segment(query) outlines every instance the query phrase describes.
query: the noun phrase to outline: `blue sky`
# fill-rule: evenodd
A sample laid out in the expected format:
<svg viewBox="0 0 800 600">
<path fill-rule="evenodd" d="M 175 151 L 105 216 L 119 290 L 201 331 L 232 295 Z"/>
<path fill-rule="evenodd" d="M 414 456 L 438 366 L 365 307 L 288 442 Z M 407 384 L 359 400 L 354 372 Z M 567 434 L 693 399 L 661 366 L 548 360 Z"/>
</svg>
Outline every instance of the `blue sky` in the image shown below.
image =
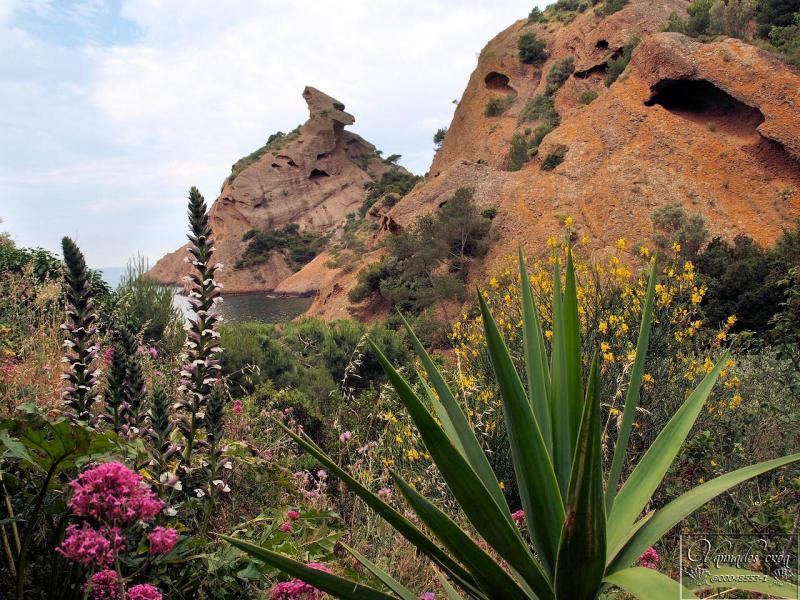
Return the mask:
<svg viewBox="0 0 800 600">
<path fill-rule="evenodd" d="M 139 252 L 153 261 L 183 243 L 185 195 L 193 184 L 212 202 L 234 161 L 262 145 L 271 132 L 292 129 L 308 117 L 301 94 L 304 85 L 312 85 L 340 99 L 357 119 L 353 129 L 387 153 L 403 154 L 402 164 L 418 173 L 426 172 L 432 156 L 432 133 L 448 124 L 482 47 L 494 35 L 529 12 L 533 2 L 514 0 L 391 1 L 387 0 L 87 0 L 72 2 L 45 0 L 0 0 L 0 230 L 8 231 L 19 245 L 58 250 L 61 235 L 75 236 L 93 267 L 118 266 Z"/>
</svg>

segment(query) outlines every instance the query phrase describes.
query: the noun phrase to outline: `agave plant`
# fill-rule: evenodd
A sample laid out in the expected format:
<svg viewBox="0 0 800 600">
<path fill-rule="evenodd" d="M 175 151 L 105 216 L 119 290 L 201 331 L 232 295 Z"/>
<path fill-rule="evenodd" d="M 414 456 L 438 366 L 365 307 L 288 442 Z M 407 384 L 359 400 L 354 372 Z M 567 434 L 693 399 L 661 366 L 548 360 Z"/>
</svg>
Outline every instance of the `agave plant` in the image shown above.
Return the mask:
<svg viewBox="0 0 800 600">
<path fill-rule="evenodd" d="M 678 523 L 708 501 L 744 481 L 800 459 L 800 453 L 736 470 L 699 486 L 652 512 L 644 511 L 673 462 L 711 392 L 726 359 L 724 355 L 681 406 L 621 484 L 630 433 L 639 398 L 652 319 L 657 266 L 652 266 L 633 366 L 611 464 L 606 475 L 601 444 L 601 408 L 597 353 L 590 363 L 585 384 L 575 276 L 571 253 L 567 248 L 565 283 L 562 290 L 560 262 L 555 260 L 552 310 L 553 334 L 549 357 L 523 259 L 520 253 L 526 389 L 482 295 L 478 294 L 489 352 L 503 400 L 503 411 L 529 537 L 527 541 L 515 523 L 497 478 L 454 395 L 410 327 L 406 326 L 430 384 L 421 377 L 422 399 L 376 347 L 371 345 L 417 428 L 431 456 L 473 530 L 485 543 L 476 542 L 463 526 L 434 505 L 394 472 L 395 484 L 430 535 L 351 477 L 306 436 L 287 430 L 290 436 L 326 467 L 436 565 L 447 598 L 591 600 L 607 589 L 618 588 L 645 600 L 696 598 L 693 592 L 661 572 L 635 565 L 640 556 Z M 416 599 L 416 595 L 355 550 L 346 548 L 383 584 L 385 591 L 321 572 L 281 555 L 236 538 L 225 539 L 253 556 L 332 595 L 347 599 Z M 746 582 L 745 589 L 781 595 L 781 591 L 763 582 Z"/>
</svg>

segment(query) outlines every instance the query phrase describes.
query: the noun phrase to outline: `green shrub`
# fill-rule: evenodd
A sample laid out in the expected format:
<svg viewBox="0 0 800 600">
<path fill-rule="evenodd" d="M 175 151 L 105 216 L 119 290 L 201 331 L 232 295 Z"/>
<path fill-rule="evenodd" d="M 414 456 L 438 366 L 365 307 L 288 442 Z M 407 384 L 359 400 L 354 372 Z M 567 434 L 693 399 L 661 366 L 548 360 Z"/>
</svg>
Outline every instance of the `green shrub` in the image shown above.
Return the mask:
<svg viewBox="0 0 800 600">
<path fill-rule="evenodd" d="M 597 11 L 598 15 L 603 17 L 608 16 L 612 14 L 621 10 L 628 4 L 629 0 L 604 0 Z"/>
<path fill-rule="evenodd" d="M 437 151 L 440 148 L 444 141 L 447 131 L 447 127 L 437 129 L 433 137 L 433 142 Z"/>
<path fill-rule="evenodd" d="M 528 161 L 529 157 L 528 151 L 529 149 L 529 142 L 527 137 L 519 133 L 515 133 L 512 138 L 508 160 L 508 170 L 513 171 L 517 171 Z"/>
<path fill-rule="evenodd" d="M 625 44 L 622 55 L 615 59 L 609 61 L 605 80 L 605 84 L 608 88 L 614 83 L 625 70 L 631 59 L 633 51 L 638 44 L 640 40 L 638 37 L 634 37 Z"/>
<path fill-rule="evenodd" d="M 756 7 L 754 0 L 728 0 L 725 2 L 718 0 L 712 6 L 709 12 L 709 32 L 716 35 L 720 34 L 731 37 L 742 39 L 745 37 L 746 31 L 755 13 Z"/>
<path fill-rule="evenodd" d="M 388 194 L 393 196 L 395 202 L 404 196 L 420 181 L 421 177 L 415 175 L 400 169 L 392 169 L 383 173 L 380 179 L 376 181 L 371 181 L 364 184 L 364 188 L 367 192 L 366 198 L 359 209 L 359 216 L 363 218 L 375 204 L 378 200 Z"/>
<path fill-rule="evenodd" d="M 655 241 L 660 251 L 665 254 L 671 254 L 677 248 L 676 244 L 680 246 L 679 253 L 688 260 L 695 261 L 702 246 L 708 238 L 709 234 L 704 216 L 698 212 L 688 215 L 682 205 L 673 202 L 654 211 L 652 217 L 655 233 Z"/>
<path fill-rule="evenodd" d="M 556 109 L 552 96 L 545 93 L 536 96 L 527 104 L 521 112 L 519 118 L 519 122 L 522 123 L 539 120 L 555 128 L 560 124 L 560 116 Z"/>
<path fill-rule="evenodd" d="M 300 125 L 288 134 L 279 131 L 269 136 L 265 145 L 259 148 L 250 154 L 238 160 L 231 168 L 231 173 L 226 180 L 226 183 L 232 183 L 239 174 L 248 167 L 257 162 L 262 156 L 268 152 L 277 152 L 286 143 L 295 140 L 299 135 Z"/>
<path fill-rule="evenodd" d="M 488 100 L 484 110 L 484 115 L 487 117 L 496 117 L 502 115 L 508 108 L 513 101 L 514 97 L 512 96 L 501 98 L 493 97 Z"/>
<path fill-rule="evenodd" d="M 250 268 L 266 263 L 272 251 L 281 252 L 294 269 L 298 269 L 312 260 L 322 249 L 328 239 L 328 235 L 317 235 L 309 233 L 299 233 L 299 225 L 292 223 L 279 230 L 250 230 L 243 236 L 243 240 L 248 242 L 244 251 L 233 267 L 239 269 Z"/>
<path fill-rule="evenodd" d="M 528 16 L 528 21 L 532 23 L 542 22 L 546 22 L 546 17 L 543 12 L 539 7 L 535 6 L 530 12 Z"/>
<path fill-rule="evenodd" d="M 556 145 L 548 155 L 543 160 L 541 164 L 541 170 L 549 171 L 554 169 L 563 162 L 567 152 L 568 152 L 568 147 L 564 145 Z"/>
<path fill-rule="evenodd" d="M 597 92 L 593 90 L 587 90 L 581 93 L 579 98 L 579 102 L 584 105 L 587 105 L 594 101 L 598 96 Z"/>
<path fill-rule="evenodd" d="M 548 95 L 553 95 L 564 84 L 575 69 L 574 59 L 571 55 L 554 62 L 547 76 L 547 91 Z"/>
<path fill-rule="evenodd" d="M 519 58 L 521 62 L 529 64 L 541 64 L 547 59 L 547 55 L 545 42 L 532 32 L 528 32 L 520 36 L 518 43 Z"/>
</svg>

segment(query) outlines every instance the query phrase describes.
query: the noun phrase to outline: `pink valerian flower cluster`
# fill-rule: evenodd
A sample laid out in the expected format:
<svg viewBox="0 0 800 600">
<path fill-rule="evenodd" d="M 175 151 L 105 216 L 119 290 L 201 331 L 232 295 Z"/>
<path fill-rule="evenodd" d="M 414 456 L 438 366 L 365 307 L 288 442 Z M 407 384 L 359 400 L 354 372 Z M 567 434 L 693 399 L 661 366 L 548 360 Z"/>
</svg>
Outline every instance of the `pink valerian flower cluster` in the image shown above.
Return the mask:
<svg viewBox="0 0 800 600">
<path fill-rule="evenodd" d="M 138 474 L 119 462 L 109 462 L 85 471 L 75 480 L 70 483 L 73 493 L 69 506 L 77 516 L 91 517 L 102 523 L 114 525 L 125 525 L 138 520 L 149 521 L 161 511 L 165 505 L 154 493 Z"/>
<path fill-rule="evenodd" d="M 236 414 L 241 414 L 243 411 L 243 404 L 241 400 L 237 399 L 233 401 L 232 408 L 232 412 Z"/>
<path fill-rule="evenodd" d="M 287 513 L 287 518 L 291 521 L 295 521 L 300 519 L 300 515 L 299 511 L 295 510 L 288 510 Z"/>
<path fill-rule="evenodd" d="M 318 600 L 321 596 L 321 592 L 313 586 L 298 579 L 293 580 L 276 584 L 273 588 L 270 594 L 271 600 Z M 328 573 L 333 573 L 327 566 L 319 563 L 308 563 L 308 567 Z"/>
<path fill-rule="evenodd" d="M 84 590 L 90 600 L 120 600 L 120 581 L 117 573 L 113 570 L 108 569 L 95 573 L 90 579 L 89 583 L 85 586 Z M 162 595 L 156 587 L 150 584 L 139 584 L 128 588 L 125 592 L 125 596 L 127 600 L 162 600 Z"/>
<path fill-rule="evenodd" d="M 150 555 L 156 555 L 165 554 L 171 551 L 178 541 L 180 536 L 177 530 L 172 528 L 156 527 L 153 531 L 148 534 L 148 539 L 150 546 Z"/>
<path fill-rule="evenodd" d="M 84 589 L 90 600 L 120 600 L 120 589 L 118 576 L 115 570 L 108 569 L 94 573 Z"/>
<path fill-rule="evenodd" d="M 126 590 L 126 600 L 162 600 L 162 595 L 156 587 L 150 584 L 140 584 L 131 587 Z"/>
<path fill-rule="evenodd" d="M 352 439 L 352 434 L 350 431 L 346 431 L 342 433 L 341 433 L 339 437 L 340 442 L 342 443 L 346 443 Z"/>
<path fill-rule="evenodd" d="M 660 556 L 654 547 L 650 547 L 640 556 L 639 560 L 640 566 L 652 569 L 657 569 Z"/>
<path fill-rule="evenodd" d="M 56 550 L 68 560 L 86 565 L 108 566 L 113 563 L 116 553 L 125 548 L 125 540 L 120 529 L 115 527 L 105 527 L 98 530 L 85 523 L 80 527 L 74 523 L 67 527 L 64 541 Z"/>
<path fill-rule="evenodd" d="M 519 526 L 520 526 L 524 523 L 525 519 L 525 514 L 524 510 L 520 509 L 511 515 L 514 522 Z"/>
<path fill-rule="evenodd" d="M 292 526 L 291 522 L 288 521 L 283 523 L 280 526 L 280 530 L 285 533 L 287 533 L 291 531 L 292 530 Z"/>
</svg>

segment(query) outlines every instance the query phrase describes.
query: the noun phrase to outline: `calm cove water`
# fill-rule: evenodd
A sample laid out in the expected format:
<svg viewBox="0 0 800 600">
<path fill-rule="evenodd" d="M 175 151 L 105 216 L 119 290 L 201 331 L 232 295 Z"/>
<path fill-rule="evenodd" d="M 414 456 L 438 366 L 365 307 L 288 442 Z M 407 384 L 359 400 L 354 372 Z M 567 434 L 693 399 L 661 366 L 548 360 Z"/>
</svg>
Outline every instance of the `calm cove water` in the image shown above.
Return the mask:
<svg viewBox="0 0 800 600">
<path fill-rule="evenodd" d="M 262 293 L 225 296 L 223 302 L 217 306 L 225 322 L 258 321 L 268 323 L 277 323 L 289 321 L 305 312 L 311 305 L 313 298 L 309 297 L 272 297 Z M 125 267 L 107 267 L 101 269 L 105 281 L 113 288 L 117 287 L 126 271 Z M 174 302 L 185 314 L 189 311 L 186 297 L 176 293 Z"/>
<path fill-rule="evenodd" d="M 224 322 L 229 323 L 233 322 L 254 321 L 269 323 L 279 323 L 289 321 L 305 312 L 310 307 L 313 297 L 271 297 L 260 293 L 225 296 L 223 302 L 217 305 Z M 174 302 L 186 313 L 188 309 L 187 298 L 177 293 Z"/>
</svg>

